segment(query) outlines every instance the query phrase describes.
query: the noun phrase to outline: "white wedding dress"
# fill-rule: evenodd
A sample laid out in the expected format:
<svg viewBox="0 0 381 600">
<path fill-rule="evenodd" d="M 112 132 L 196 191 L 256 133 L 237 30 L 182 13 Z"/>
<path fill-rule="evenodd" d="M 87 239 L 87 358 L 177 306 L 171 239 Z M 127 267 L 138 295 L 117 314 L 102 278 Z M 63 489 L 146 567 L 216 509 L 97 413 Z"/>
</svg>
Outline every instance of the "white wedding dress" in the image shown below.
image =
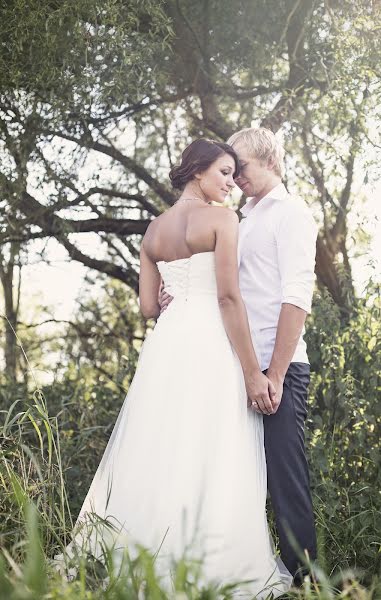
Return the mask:
<svg viewBox="0 0 381 600">
<path fill-rule="evenodd" d="M 274 557 L 265 514 L 266 476 L 262 417 L 248 409 L 242 370 L 225 331 L 217 299 L 214 252 L 204 252 L 186 258 L 158 264 L 166 289 L 174 298 L 144 342 L 136 372 L 111 437 L 79 515 L 77 527 L 93 513 L 116 524 L 120 531 L 99 536 L 91 535 L 86 542 L 95 556 L 100 556 L 106 540 L 119 548 L 141 545 L 155 552 L 159 550 L 156 564 L 159 571 L 170 578 L 170 557 L 180 558 L 186 549 L 188 557 L 203 558 L 204 580 L 225 583 L 240 580 L 253 580 L 240 589 L 264 599 L 272 589 L 275 597 L 289 588 L 292 578 L 279 559 Z M 84 539 L 80 528 L 74 540 Z"/>
</svg>

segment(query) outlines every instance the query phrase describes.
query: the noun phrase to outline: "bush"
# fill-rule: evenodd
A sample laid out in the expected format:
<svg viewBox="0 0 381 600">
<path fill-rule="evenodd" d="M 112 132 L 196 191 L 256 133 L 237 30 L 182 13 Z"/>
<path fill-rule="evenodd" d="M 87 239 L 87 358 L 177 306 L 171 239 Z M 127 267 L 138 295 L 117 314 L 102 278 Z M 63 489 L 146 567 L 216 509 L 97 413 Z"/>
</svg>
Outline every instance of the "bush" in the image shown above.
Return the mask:
<svg viewBox="0 0 381 600">
<path fill-rule="evenodd" d="M 321 295 L 316 297 L 313 315 L 309 323 L 307 338 L 311 363 L 310 410 L 307 432 L 307 444 L 309 449 L 313 492 L 315 497 L 320 553 L 320 558 L 328 572 L 352 567 L 367 575 L 365 579 L 370 582 L 373 576 L 380 574 L 381 558 L 381 479 L 380 456 L 381 420 L 381 306 L 379 287 L 370 285 L 366 298 L 358 300 L 349 319 L 343 321 L 337 308 L 327 296 Z"/>
</svg>

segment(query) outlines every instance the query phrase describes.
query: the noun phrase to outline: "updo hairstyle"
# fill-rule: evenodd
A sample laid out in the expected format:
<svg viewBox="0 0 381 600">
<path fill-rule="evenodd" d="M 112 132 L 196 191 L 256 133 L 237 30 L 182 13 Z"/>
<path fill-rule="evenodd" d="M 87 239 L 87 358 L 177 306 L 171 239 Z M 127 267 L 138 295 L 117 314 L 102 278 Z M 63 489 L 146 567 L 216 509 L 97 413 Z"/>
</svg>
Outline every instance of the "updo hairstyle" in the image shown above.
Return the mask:
<svg viewBox="0 0 381 600">
<path fill-rule="evenodd" d="M 183 190 L 186 184 L 193 179 L 195 175 L 208 169 L 212 163 L 224 154 L 228 154 L 234 159 L 235 165 L 235 169 L 233 177 L 237 177 L 240 169 L 237 154 L 231 146 L 225 143 L 212 140 L 205 138 L 201 138 L 194 141 L 186 147 L 182 154 L 181 164 L 172 168 L 169 175 L 173 188 Z"/>
</svg>

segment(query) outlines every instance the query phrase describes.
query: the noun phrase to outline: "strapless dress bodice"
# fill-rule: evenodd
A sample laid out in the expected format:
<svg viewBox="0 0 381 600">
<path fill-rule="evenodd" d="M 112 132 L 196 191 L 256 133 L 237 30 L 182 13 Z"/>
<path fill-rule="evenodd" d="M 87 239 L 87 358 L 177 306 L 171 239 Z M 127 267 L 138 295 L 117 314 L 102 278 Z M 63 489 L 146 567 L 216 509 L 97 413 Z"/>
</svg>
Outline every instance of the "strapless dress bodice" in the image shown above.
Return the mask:
<svg viewBox="0 0 381 600">
<path fill-rule="evenodd" d="M 217 290 L 215 267 L 215 252 L 194 253 L 191 257 L 174 260 L 169 262 L 163 261 L 156 262 L 165 286 L 165 291 L 175 298 L 178 297 L 188 297 L 196 295 L 209 295 L 216 296 Z"/>
</svg>

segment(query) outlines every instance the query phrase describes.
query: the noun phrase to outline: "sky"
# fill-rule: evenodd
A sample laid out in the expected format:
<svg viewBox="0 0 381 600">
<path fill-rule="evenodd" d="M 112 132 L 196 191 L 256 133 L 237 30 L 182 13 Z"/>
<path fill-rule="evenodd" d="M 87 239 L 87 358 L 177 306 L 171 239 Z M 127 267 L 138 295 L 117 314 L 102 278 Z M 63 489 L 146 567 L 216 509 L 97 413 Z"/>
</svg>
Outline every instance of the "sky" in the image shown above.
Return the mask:
<svg viewBox="0 0 381 600">
<path fill-rule="evenodd" d="M 350 229 L 354 230 L 359 223 L 364 224 L 364 228 L 370 236 L 370 241 L 369 246 L 363 249 L 356 246 L 351 248 L 350 255 L 352 259 L 351 263 L 356 290 L 361 295 L 370 277 L 376 275 L 381 283 L 381 181 L 378 181 L 376 185 L 366 187 L 365 194 L 366 199 L 365 203 L 357 206 L 350 216 L 349 221 Z"/>
</svg>

